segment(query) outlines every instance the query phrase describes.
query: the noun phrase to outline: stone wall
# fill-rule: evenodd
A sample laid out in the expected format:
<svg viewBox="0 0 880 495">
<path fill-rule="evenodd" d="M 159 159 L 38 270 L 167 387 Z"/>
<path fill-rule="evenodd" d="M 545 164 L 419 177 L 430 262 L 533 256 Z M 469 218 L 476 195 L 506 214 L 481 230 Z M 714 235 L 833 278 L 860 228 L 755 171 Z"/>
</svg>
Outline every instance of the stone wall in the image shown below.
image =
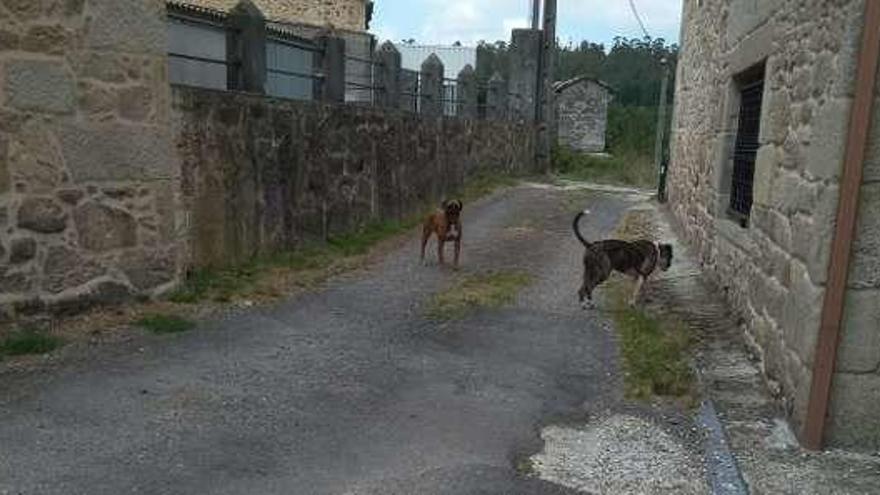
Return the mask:
<svg viewBox="0 0 880 495">
<path fill-rule="evenodd" d="M 593 80 L 582 78 L 559 85 L 557 91 L 558 143 L 574 150 L 582 152 L 603 152 L 605 148 L 607 121 L 607 111 L 610 98 L 610 93 L 604 86 Z"/>
<path fill-rule="evenodd" d="M 169 88 L 166 71 L 164 3 L 159 0 L 121 2 L 117 0 L 43 1 L 9 1 L 0 3 L 0 305 L 7 320 L 43 310 L 48 303 L 57 311 L 76 310 L 96 302 L 111 302 L 136 294 L 152 294 L 174 281 L 177 273 L 175 250 L 177 170 L 173 157 L 169 120 Z"/>
<path fill-rule="evenodd" d="M 329 234 L 349 231 L 370 221 L 406 218 L 436 204 L 461 186 L 466 176 L 482 170 L 501 172 L 530 172 L 534 163 L 533 128 L 508 122 L 421 116 L 402 111 L 279 100 L 174 86 L 172 99 L 177 150 L 182 159 L 182 188 L 193 232 L 189 247 L 191 267 L 230 263 L 298 246 L 307 239 L 324 239 Z"/>
<path fill-rule="evenodd" d="M 838 187 L 854 81 L 854 69 L 862 23 L 863 0 L 762 1 L 732 0 L 709 2 L 686 0 L 683 7 L 682 48 L 676 83 L 669 188 L 672 211 L 706 267 L 743 319 L 747 335 L 762 357 L 767 377 L 780 384 L 782 395 L 797 429 L 802 425 L 809 391 L 838 195 Z M 755 194 L 749 227 L 743 229 L 726 215 L 732 171 L 731 155 L 737 127 L 738 99 L 736 76 L 764 61 L 766 66 L 759 149 L 754 178 Z M 864 413 L 880 409 L 875 360 L 869 358 L 853 368 L 853 353 L 844 343 L 839 370 L 870 370 L 873 362 L 874 375 L 860 375 L 858 380 L 836 377 L 829 439 L 831 445 L 875 448 L 880 442 L 876 419 Z M 845 334 L 864 335 L 852 329 L 867 324 L 876 345 L 877 320 L 851 311 Z M 856 245 L 857 259 L 874 260 L 877 252 L 863 249 Z M 866 202 L 873 201 L 872 186 L 866 183 Z M 857 296 L 850 298 L 850 305 L 865 305 Z M 865 224 L 862 231 L 871 238 L 872 227 Z"/>
<path fill-rule="evenodd" d="M 366 27 L 366 8 L 367 0 L 252 0 L 257 7 L 271 20 L 296 23 L 304 23 L 322 26 L 328 26 L 355 31 L 364 31 Z M 230 11 L 240 0 L 178 0 L 179 2 L 211 8 L 223 11 Z"/>
</svg>

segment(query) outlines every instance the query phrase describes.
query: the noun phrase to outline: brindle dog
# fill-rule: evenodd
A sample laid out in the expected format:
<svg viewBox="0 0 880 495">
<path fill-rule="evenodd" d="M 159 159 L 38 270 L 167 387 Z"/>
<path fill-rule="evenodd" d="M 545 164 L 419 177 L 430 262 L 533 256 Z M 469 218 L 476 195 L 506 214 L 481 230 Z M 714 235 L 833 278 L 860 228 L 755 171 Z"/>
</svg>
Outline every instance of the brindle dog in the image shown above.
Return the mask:
<svg viewBox="0 0 880 495">
<path fill-rule="evenodd" d="M 458 268 L 461 248 L 462 234 L 462 228 L 460 216 L 464 204 L 459 200 L 447 200 L 442 203 L 441 208 L 429 216 L 424 222 L 421 249 L 421 259 L 424 264 L 427 243 L 432 234 L 436 234 L 438 241 L 438 258 L 440 266 L 444 264 L 444 246 L 446 242 L 454 242 L 454 266 Z"/>
<path fill-rule="evenodd" d="M 593 306 L 592 293 L 595 288 L 608 279 L 614 270 L 632 276 L 636 281 L 636 285 L 630 300 L 630 306 L 635 305 L 644 283 L 658 268 L 663 271 L 669 270 L 673 256 L 673 247 L 669 244 L 663 244 L 647 240 L 627 241 L 611 239 L 592 242 L 586 242 L 579 229 L 579 221 L 589 211 L 584 211 L 577 214 L 573 222 L 573 230 L 579 241 L 585 246 L 583 283 L 578 293 L 581 304 L 585 309 Z"/>
</svg>

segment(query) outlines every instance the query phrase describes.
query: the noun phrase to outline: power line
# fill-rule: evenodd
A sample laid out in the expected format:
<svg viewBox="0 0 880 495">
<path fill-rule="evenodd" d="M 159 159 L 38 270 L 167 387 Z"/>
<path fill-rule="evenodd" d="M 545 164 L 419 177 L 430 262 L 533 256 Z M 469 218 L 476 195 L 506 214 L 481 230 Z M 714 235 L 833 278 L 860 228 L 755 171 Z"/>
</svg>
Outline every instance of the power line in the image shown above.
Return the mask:
<svg viewBox="0 0 880 495">
<path fill-rule="evenodd" d="M 650 38 L 650 36 L 645 26 L 645 25 L 640 16 L 634 0 L 629 0 L 629 4 L 633 14 L 639 25 L 645 37 Z"/>
</svg>

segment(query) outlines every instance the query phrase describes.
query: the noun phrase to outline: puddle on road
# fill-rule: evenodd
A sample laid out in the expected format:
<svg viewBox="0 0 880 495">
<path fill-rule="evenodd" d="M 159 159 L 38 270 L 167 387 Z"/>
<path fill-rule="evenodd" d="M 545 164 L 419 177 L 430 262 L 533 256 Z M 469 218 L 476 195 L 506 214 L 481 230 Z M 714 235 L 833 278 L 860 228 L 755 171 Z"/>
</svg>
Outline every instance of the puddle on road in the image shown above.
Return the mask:
<svg viewBox="0 0 880 495">
<path fill-rule="evenodd" d="M 671 435 L 649 421 L 629 415 L 616 414 L 582 427 L 550 426 L 543 429 L 541 435 L 545 443 L 543 451 L 531 457 L 533 471 L 541 479 L 587 493 L 608 494 L 703 494 L 708 492 L 700 461 L 696 459 Z"/>
</svg>

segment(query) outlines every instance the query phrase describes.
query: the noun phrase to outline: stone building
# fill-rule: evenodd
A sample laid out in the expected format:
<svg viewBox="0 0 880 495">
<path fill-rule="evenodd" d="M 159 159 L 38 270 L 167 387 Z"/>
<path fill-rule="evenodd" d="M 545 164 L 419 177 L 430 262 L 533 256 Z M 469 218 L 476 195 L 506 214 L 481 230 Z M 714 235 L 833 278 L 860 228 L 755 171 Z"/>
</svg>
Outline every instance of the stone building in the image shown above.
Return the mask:
<svg viewBox="0 0 880 495">
<path fill-rule="evenodd" d="M 747 339 L 761 356 L 767 378 L 777 384 L 795 429 L 806 443 L 811 444 L 809 430 L 818 424 L 828 445 L 877 451 L 880 442 L 880 238 L 880 106 L 874 106 L 862 184 L 852 183 L 861 194 L 860 211 L 845 290 L 845 310 L 838 347 L 818 345 L 822 318 L 835 302 L 825 300 L 834 238 L 844 161 L 856 93 L 856 70 L 866 16 L 865 0 L 819 1 L 684 0 L 669 174 L 669 196 L 673 215 L 703 264 L 743 319 Z M 821 375 L 829 347 L 836 358 L 829 401 L 822 401 Z"/>
<path fill-rule="evenodd" d="M 166 31 L 163 2 L 121 2 L 117 0 L 90 0 L 86 2 L 4 2 L 0 7 L 4 40 L 0 52 L 0 239 L 0 320 L 8 310 L 19 316 L 41 312 L 46 305 L 58 311 L 76 310 L 90 301 L 117 302 L 134 293 L 150 294 L 168 287 L 178 275 L 176 248 L 181 219 L 175 211 L 180 174 L 173 157 L 170 106 L 171 89 L 167 81 Z"/>
<path fill-rule="evenodd" d="M 576 151 L 591 153 L 603 152 L 605 148 L 608 106 L 612 98 L 612 90 L 610 86 L 603 82 L 587 76 L 581 76 L 568 80 L 554 83 L 554 91 L 556 92 L 558 144 Z"/>
</svg>

